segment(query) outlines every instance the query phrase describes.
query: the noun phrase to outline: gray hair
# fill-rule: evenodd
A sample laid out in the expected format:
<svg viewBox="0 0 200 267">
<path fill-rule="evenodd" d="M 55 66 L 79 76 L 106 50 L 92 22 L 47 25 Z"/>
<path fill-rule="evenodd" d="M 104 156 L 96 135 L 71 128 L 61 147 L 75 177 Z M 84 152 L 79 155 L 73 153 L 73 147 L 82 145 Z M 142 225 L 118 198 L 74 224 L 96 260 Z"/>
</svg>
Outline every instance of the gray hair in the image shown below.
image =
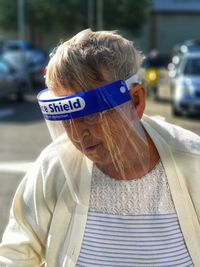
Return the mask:
<svg viewBox="0 0 200 267">
<path fill-rule="evenodd" d="M 82 31 L 69 40 L 59 45 L 56 52 L 50 60 L 47 67 L 46 80 L 46 84 L 53 92 L 57 87 L 67 88 L 68 86 L 73 87 L 78 87 L 85 91 L 92 89 L 94 84 L 103 83 L 109 83 L 118 80 L 124 80 L 130 77 L 132 74 L 137 73 L 141 65 L 144 55 L 135 49 L 132 42 L 124 38 L 120 35 L 113 31 L 100 31 L 94 32 L 88 29 Z"/>
</svg>

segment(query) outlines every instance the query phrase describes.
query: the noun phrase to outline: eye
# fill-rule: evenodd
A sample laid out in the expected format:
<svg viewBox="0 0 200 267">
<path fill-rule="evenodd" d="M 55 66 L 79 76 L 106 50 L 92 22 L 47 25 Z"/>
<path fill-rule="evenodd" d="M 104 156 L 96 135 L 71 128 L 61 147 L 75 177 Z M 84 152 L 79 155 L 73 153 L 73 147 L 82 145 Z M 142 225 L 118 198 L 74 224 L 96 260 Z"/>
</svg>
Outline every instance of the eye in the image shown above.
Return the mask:
<svg viewBox="0 0 200 267">
<path fill-rule="evenodd" d="M 70 119 L 71 120 L 66 120 L 62 122 L 62 123 L 64 127 L 65 128 L 69 128 L 72 124 L 72 120 Z"/>
<path fill-rule="evenodd" d="M 90 125 L 91 124 L 95 124 L 99 123 L 100 116 L 98 112 L 97 114 L 90 115 L 84 118 L 83 122 Z"/>
</svg>

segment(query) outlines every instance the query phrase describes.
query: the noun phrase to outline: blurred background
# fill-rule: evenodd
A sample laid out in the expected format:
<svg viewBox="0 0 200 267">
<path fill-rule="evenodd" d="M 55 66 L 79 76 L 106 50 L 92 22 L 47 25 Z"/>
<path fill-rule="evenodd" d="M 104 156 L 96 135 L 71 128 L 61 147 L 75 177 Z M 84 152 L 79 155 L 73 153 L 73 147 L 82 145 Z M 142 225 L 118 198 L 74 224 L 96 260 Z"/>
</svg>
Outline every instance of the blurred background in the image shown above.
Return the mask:
<svg viewBox="0 0 200 267">
<path fill-rule="evenodd" d="M 13 0 L 0 0 L 0 184 L 0 212 L 1 216 L 0 231 L 0 238 L 7 222 L 12 198 L 17 186 L 32 163 L 38 156 L 40 152 L 51 140 L 36 100 L 37 93 L 45 87 L 44 74 L 50 55 L 55 47 L 62 41 L 71 37 L 82 29 L 89 28 L 96 30 L 117 30 L 125 37 L 133 41 L 136 47 L 144 53 L 145 57 L 144 63 L 139 73 L 141 81 L 147 86 L 147 102 L 146 113 L 150 115 L 158 115 L 170 122 L 179 125 L 196 133 L 200 134 L 200 35 L 198 26 L 200 25 L 200 0 L 117 0 Z"/>
</svg>

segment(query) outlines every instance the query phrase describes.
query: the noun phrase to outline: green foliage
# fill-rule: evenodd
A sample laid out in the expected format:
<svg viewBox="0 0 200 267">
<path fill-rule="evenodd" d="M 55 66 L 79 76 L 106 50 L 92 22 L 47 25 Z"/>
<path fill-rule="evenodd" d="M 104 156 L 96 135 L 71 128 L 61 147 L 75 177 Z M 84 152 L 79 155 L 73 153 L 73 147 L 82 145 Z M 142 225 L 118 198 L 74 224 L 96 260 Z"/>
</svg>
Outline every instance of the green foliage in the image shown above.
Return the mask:
<svg viewBox="0 0 200 267">
<path fill-rule="evenodd" d="M 66 32 L 71 33 L 79 29 L 88 27 L 88 17 L 87 10 L 88 0 L 24 0 L 25 10 L 25 20 L 26 26 L 39 29 L 40 33 L 48 30 L 50 32 L 52 27 L 57 27 L 66 30 Z M 103 9 L 103 21 L 104 29 L 124 29 L 136 33 L 140 30 L 145 21 L 148 16 L 149 8 L 151 0 L 104 0 Z M 16 30 L 17 26 L 17 4 L 18 0 L 0 0 L 0 26 L 9 29 Z M 94 15 L 96 12 L 95 10 L 97 5 L 95 3 L 99 0 L 94 0 Z"/>
<path fill-rule="evenodd" d="M 134 32 L 135 36 L 138 33 L 141 28 L 145 23 L 148 17 L 150 8 L 151 1 L 149 0 L 118 0 L 116 5 L 116 0 L 106 0 L 106 2 L 104 12 L 104 27 L 108 29 L 118 28 L 121 29 L 126 29 L 126 31 L 129 31 Z"/>
<path fill-rule="evenodd" d="M 28 25 L 36 25 L 42 29 L 46 30 L 51 28 L 52 26 L 57 25 L 64 29 L 72 29 L 78 25 L 80 25 L 84 23 L 86 13 L 86 9 L 83 1 L 79 0 L 64 0 L 66 1 L 58 0 L 26 0 L 26 21 Z"/>
<path fill-rule="evenodd" d="M 18 17 L 17 10 L 17 1 L 7 0 L 0 0 L 0 23 L 1 27 L 6 28 L 4 29 L 9 29 L 16 30 L 17 28 L 17 15 Z"/>
</svg>

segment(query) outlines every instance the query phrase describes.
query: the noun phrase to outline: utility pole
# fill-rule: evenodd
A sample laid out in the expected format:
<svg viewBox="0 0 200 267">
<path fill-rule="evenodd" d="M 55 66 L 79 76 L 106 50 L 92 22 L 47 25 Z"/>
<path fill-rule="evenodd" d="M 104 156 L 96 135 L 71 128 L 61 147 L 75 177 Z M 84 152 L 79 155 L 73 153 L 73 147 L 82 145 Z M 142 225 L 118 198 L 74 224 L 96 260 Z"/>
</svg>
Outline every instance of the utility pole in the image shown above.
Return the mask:
<svg viewBox="0 0 200 267">
<path fill-rule="evenodd" d="M 103 30 L 103 0 L 88 0 L 88 27 L 94 30 Z"/>
<path fill-rule="evenodd" d="M 95 0 L 97 1 L 96 6 L 97 11 L 96 20 L 96 24 L 97 30 L 103 30 L 103 0 Z"/>
<path fill-rule="evenodd" d="M 18 39 L 20 40 L 24 40 L 25 38 L 25 30 L 24 15 L 24 0 L 18 0 Z"/>
<path fill-rule="evenodd" d="M 27 67 L 26 52 L 23 43 L 22 43 L 25 39 L 25 24 L 24 7 L 24 0 L 18 0 L 18 40 L 21 41 L 21 52 L 20 50 L 21 70 L 23 71 L 24 75 L 24 80 L 26 81 L 26 85 L 27 85 L 29 90 L 32 90 L 32 82 L 31 84 L 29 73 Z"/>
<path fill-rule="evenodd" d="M 94 25 L 93 26 L 94 22 L 94 5 L 95 7 L 94 3 L 95 5 L 94 1 L 96 0 L 88 0 L 88 27 L 92 29 L 93 29 Z"/>
</svg>

